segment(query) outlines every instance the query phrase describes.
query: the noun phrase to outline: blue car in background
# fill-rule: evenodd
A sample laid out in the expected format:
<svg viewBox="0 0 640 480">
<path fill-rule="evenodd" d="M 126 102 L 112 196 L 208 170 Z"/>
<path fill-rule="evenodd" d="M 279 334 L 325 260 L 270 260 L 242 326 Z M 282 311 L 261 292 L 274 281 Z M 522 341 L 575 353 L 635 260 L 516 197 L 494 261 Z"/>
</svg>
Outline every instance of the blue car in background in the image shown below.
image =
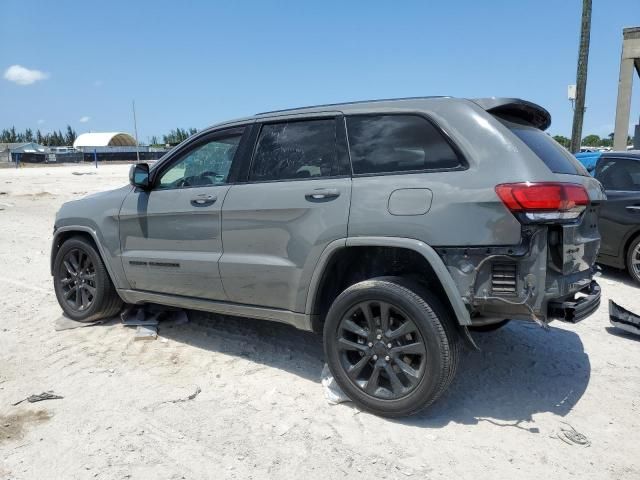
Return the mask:
<svg viewBox="0 0 640 480">
<path fill-rule="evenodd" d="M 602 155 L 611 152 L 605 152 L 599 151 L 597 152 L 590 152 L 576 153 L 575 156 L 586 169 L 593 175 L 594 173 L 595 167 L 598 161 L 602 156 Z"/>
<path fill-rule="evenodd" d="M 626 268 L 631 276 L 636 282 L 640 283 L 640 151 L 612 152 L 593 152 L 577 153 L 576 157 L 594 177 L 600 181 L 606 192 L 607 200 L 601 204 L 598 224 L 602 240 L 597 262 L 621 269 Z"/>
</svg>

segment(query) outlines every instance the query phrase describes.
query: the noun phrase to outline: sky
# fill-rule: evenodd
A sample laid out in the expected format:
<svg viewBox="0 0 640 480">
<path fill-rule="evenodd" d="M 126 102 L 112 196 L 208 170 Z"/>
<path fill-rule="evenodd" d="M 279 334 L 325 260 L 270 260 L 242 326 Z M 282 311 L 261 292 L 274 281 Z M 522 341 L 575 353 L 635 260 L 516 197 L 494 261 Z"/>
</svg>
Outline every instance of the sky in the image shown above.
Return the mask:
<svg viewBox="0 0 640 480">
<path fill-rule="evenodd" d="M 133 131 L 132 102 L 135 98 L 139 138 L 142 144 L 177 127 L 200 129 L 225 120 L 275 109 L 367 99 L 438 95 L 462 97 L 508 96 L 527 99 L 546 107 L 552 114 L 550 133 L 571 136 L 572 111 L 566 87 L 575 82 L 582 0 L 336 1 L 162 1 L 54 1 L 4 0 L 0 1 L 0 129 L 14 125 L 18 129 L 64 130 L 69 123 L 79 134 L 88 131 Z M 623 27 L 640 26 L 640 0 L 593 0 L 593 15 L 583 136 L 594 133 L 604 137 L 613 131 Z M 640 116 L 640 78 L 635 77 L 631 116 L 634 125 Z"/>
</svg>

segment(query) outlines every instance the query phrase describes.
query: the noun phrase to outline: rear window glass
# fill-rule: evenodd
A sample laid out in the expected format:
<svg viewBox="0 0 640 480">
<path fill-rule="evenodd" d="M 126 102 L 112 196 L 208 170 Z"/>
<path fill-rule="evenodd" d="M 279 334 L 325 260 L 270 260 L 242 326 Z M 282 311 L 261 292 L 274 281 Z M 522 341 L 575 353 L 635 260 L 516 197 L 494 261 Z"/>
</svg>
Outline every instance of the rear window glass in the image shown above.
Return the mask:
<svg viewBox="0 0 640 480">
<path fill-rule="evenodd" d="M 547 166 L 552 172 L 561 174 L 582 175 L 589 175 L 586 170 L 571 153 L 542 131 L 533 127 L 523 126 L 509 122 L 507 125 L 509 129 L 533 151 Z"/>
<path fill-rule="evenodd" d="M 364 115 L 362 116 L 350 116 L 346 118 L 350 152 L 354 174 L 370 174 L 457 168 L 461 165 L 461 161 L 451 146 L 439 131 L 425 118 L 415 115 Z"/>
</svg>

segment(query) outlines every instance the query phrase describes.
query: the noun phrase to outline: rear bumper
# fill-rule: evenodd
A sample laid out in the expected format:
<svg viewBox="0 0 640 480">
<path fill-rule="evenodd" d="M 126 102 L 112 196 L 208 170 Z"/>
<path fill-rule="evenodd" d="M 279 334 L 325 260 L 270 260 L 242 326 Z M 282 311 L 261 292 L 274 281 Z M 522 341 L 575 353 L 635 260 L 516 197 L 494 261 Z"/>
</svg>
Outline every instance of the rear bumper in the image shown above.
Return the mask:
<svg viewBox="0 0 640 480">
<path fill-rule="evenodd" d="M 577 323 L 586 318 L 596 311 L 600 305 L 601 293 L 600 287 L 596 281 L 591 281 L 591 283 L 573 296 L 573 299 L 561 301 L 553 301 L 549 302 L 547 316 L 549 320 L 554 319 L 571 323 Z M 578 298 L 575 297 L 579 294 Z"/>
</svg>

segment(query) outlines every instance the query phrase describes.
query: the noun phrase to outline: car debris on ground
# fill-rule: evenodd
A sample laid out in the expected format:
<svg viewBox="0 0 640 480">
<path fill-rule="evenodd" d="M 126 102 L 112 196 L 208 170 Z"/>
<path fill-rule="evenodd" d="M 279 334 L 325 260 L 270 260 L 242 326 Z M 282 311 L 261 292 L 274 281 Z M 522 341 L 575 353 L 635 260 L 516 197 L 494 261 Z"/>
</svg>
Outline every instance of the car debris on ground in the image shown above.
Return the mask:
<svg viewBox="0 0 640 480">
<path fill-rule="evenodd" d="M 559 431 L 554 435 L 559 439 L 565 443 L 572 445 L 576 445 L 588 447 L 592 444 L 585 435 L 579 432 L 571 425 L 565 422 L 561 422 L 568 427 L 560 427 Z"/>
<path fill-rule="evenodd" d="M 54 327 L 55 331 L 60 331 L 91 326 L 97 325 L 103 323 L 104 319 L 99 320 L 91 322 L 81 322 L 73 320 L 63 315 L 54 321 Z"/>
<path fill-rule="evenodd" d="M 30 403 L 35 403 L 40 401 L 58 399 L 62 399 L 65 397 L 52 393 L 54 392 L 48 391 L 50 392 L 44 392 L 40 394 L 31 395 L 19 401 L 12 404 L 12 406 L 16 406 L 26 401 Z"/>
<path fill-rule="evenodd" d="M 171 403 L 180 403 L 189 401 L 195 399 L 197 396 L 202 391 L 200 387 L 196 385 L 196 387 L 193 393 L 184 398 L 181 398 L 168 401 Z"/>
<path fill-rule="evenodd" d="M 133 305 L 126 308 L 122 311 L 120 315 L 123 325 L 128 326 L 157 326 L 161 321 L 168 322 L 172 322 L 177 325 L 188 323 L 189 319 L 185 310 L 178 308 L 149 304 L 143 305 Z"/>
<path fill-rule="evenodd" d="M 175 325 L 179 325 L 189 322 L 186 311 L 182 309 L 163 306 L 158 306 L 151 304 L 146 304 L 139 306 L 134 305 L 126 308 L 120 314 L 121 320 L 123 325 L 131 327 L 137 327 L 134 340 L 156 340 L 160 322 L 171 322 Z"/>
<path fill-rule="evenodd" d="M 159 321 L 170 322 L 174 325 L 179 325 L 188 323 L 189 319 L 185 310 L 153 305 L 147 305 L 137 306 L 133 305 L 125 308 L 120 314 L 121 321 L 124 326 L 133 327 L 137 327 L 134 340 L 155 340 L 157 337 Z M 59 331 L 92 326 L 104 323 L 105 319 L 89 322 L 82 322 L 76 321 L 63 315 L 54 321 L 54 330 Z"/>
<path fill-rule="evenodd" d="M 157 326 L 138 326 L 135 333 L 134 340 L 138 341 L 139 340 L 155 340 L 157 337 Z"/>
<path fill-rule="evenodd" d="M 346 402 L 350 402 L 350 400 L 337 383 L 331 373 L 327 364 L 325 362 L 321 375 L 321 382 L 323 389 L 325 398 L 329 404 L 334 405 Z"/>
<path fill-rule="evenodd" d="M 636 335 L 640 335 L 640 316 L 623 308 L 612 300 L 609 300 L 609 315 L 610 323 L 615 327 L 625 331 Z"/>
</svg>

